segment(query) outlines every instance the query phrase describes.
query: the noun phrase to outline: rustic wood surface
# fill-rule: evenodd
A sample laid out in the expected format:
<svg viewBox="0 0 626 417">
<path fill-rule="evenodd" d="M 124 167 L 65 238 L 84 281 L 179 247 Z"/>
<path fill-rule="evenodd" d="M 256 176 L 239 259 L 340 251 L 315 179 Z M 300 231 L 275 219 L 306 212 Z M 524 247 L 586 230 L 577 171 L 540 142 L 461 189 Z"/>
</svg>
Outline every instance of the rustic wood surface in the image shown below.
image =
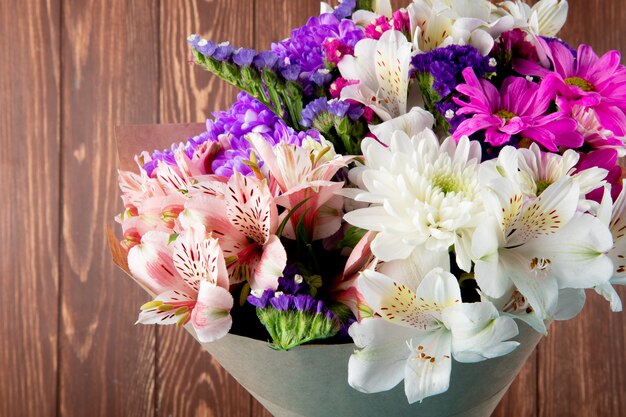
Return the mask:
<svg viewBox="0 0 626 417">
<path fill-rule="evenodd" d="M 121 206 L 116 188 L 113 128 L 119 124 L 202 121 L 213 111 L 228 108 L 237 91 L 191 65 L 185 37 L 195 32 L 216 40 L 229 40 L 241 46 L 262 48 L 287 36 L 290 29 L 304 23 L 319 7 L 317 0 L 125 0 L 1 0 L 0 5 L 0 44 L 4 53 L 0 65 L 0 178 L 6 187 L 0 210 L 0 238 L 2 243 L 0 313 L 0 417 L 104 416 L 225 416 L 270 417 L 268 413 L 186 334 L 175 329 L 133 326 L 138 306 L 147 299 L 140 289 L 111 265 L 104 230 Z M 612 314 L 603 300 L 591 293 L 583 314 L 568 323 L 557 323 L 529 361 L 494 415 L 500 417 L 626 416 L 626 314 Z M 564 39 L 574 44 L 586 41 L 601 53 L 609 49 L 626 50 L 626 13 L 621 0 L 572 0 Z"/>
</svg>

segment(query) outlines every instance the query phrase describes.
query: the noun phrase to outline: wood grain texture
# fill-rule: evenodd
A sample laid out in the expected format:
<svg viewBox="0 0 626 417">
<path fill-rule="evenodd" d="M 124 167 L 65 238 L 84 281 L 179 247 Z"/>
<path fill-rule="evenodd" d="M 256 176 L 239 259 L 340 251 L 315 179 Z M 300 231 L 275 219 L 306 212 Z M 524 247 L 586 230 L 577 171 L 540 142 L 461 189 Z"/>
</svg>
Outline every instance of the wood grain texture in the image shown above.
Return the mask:
<svg viewBox="0 0 626 417">
<path fill-rule="evenodd" d="M 63 62 L 63 92 L 62 227 L 63 243 L 61 255 L 61 306 L 62 318 L 61 339 L 59 416 L 153 416 L 155 407 L 154 377 L 155 373 L 155 328 L 133 326 L 140 305 L 148 299 L 144 292 L 113 266 L 109 255 L 104 228 L 120 210 L 116 179 L 116 152 L 113 132 L 116 125 L 138 123 L 155 123 L 158 100 L 158 2 L 153 0 L 103 2 L 95 0 L 63 2 L 62 58 Z"/>
<path fill-rule="evenodd" d="M 0 266 L 0 396 L 0 416 L 26 417 L 31 416 L 51 417 L 56 415 L 57 375 L 58 272 L 59 210 L 59 95 L 60 72 L 59 41 L 60 22 L 58 1 L 31 1 L 16 7 L 15 2 L 2 1 L 0 5 L 0 45 L 3 52 L 0 69 L 0 179 L 3 185 L 5 197 L 0 205 L 0 237 L 1 245 Z"/>
<path fill-rule="evenodd" d="M 161 106 L 159 116 L 161 123 L 175 122 L 204 121 L 214 111 L 227 109 L 234 102 L 237 90 L 205 71 L 189 63 L 190 51 L 185 39 L 190 33 L 197 33 L 213 41 L 228 40 L 234 45 L 248 47 L 253 46 L 253 0 L 206 1 L 168 0 L 161 3 L 160 38 L 161 51 L 160 60 L 161 71 L 160 90 Z M 185 332 L 168 326 L 158 329 L 157 364 L 158 407 L 156 416 L 193 416 L 248 417 L 250 413 L 251 396 L 211 358 L 191 336 Z M 183 140 L 187 138 L 171 138 L 175 140 Z"/>
<path fill-rule="evenodd" d="M 194 32 L 215 40 L 229 40 L 237 45 L 262 49 L 283 38 L 320 10 L 318 0 L 118 0 L 114 1 L 92 0 L 1 0 L 0 5 L 0 44 L 4 53 L 0 68 L 0 177 L 7 190 L 0 211 L 1 271 L 0 320 L 0 417 L 113 416 L 185 416 L 266 417 L 271 416 L 186 334 L 178 329 L 133 326 L 139 305 L 148 299 L 141 289 L 113 267 L 107 249 L 104 227 L 122 207 L 116 187 L 114 127 L 121 124 L 202 121 L 214 110 L 228 109 L 237 91 L 191 64 L 185 37 Z M 606 302 L 591 292 L 587 304 L 579 318 L 554 325 L 493 415 L 499 417 L 613 417 L 626 415 L 626 314 L 611 313 Z M 570 0 L 570 18 L 561 36 L 571 44 L 588 43 L 601 53 L 611 49 L 626 50 L 626 10 L 620 0 Z M 393 0 L 394 6 L 406 5 L 407 1 Z M 626 288 L 620 288 L 621 298 L 626 298 Z"/>
</svg>

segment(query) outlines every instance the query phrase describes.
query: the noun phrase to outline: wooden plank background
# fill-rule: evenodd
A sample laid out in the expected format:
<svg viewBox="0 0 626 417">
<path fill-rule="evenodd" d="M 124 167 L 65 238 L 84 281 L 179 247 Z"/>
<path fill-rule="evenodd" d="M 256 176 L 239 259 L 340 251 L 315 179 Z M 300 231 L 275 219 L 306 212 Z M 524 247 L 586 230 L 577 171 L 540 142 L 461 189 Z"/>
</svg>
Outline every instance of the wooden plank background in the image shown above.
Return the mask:
<svg viewBox="0 0 626 417">
<path fill-rule="evenodd" d="M 102 229 L 122 206 L 116 188 L 113 128 L 119 124 L 202 121 L 214 110 L 226 109 L 237 92 L 190 64 L 185 38 L 194 31 L 214 40 L 230 40 L 241 46 L 263 48 L 289 34 L 289 29 L 302 24 L 319 9 L 317 0 L 108 0 L 1 0 L 0 5 L 0 139 L 0 178 L 6 187 L 0 207 L 1 276 L 0 309 L 0 417 L 109 416 L 226 416 L 270 416 L 267 412 L 185 334 L 174 329 L 133 326 L 138 306 L 147 299 L 141 290 L 111 266 Z M 553 326 L 495 413 L 496 417 L 626 416 L 626 314 L 611 314 L 606 303 L 591 293 L 585 310 L 577 319 Z M 569 21 L 562 35 L 570 43 L 588 42 L 598 51 L 626 48 L 626 14 L 622 0 L 571 0 Z"/>
</svg>

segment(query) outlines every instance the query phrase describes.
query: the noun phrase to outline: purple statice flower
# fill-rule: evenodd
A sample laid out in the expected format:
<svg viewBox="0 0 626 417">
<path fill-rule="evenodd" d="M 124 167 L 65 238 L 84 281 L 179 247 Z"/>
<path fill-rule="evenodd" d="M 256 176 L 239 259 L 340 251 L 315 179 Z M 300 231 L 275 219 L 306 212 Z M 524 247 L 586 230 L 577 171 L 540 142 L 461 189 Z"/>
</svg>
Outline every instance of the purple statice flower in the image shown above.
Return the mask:
<svg viewBox="0 0 626 417">
<path fill-rule="evenodd" d="M 299 65 L 301 72 L 298 78 L 304 89 L 306 94 L 311 94 L 315 86 L 315 81 L 319 85 L 324 85 L 332 79 L 322 71 L 326 69 L 324 49 L 323 45 L 327 39 L 337 39 L 347 47 L 353 48 L 359 40 L 363 38 L 363 31 L 350 20 L 341 20 L 333 14 L 327 13 L 317 17 L 311 17 L 305 25 L 292 31 L 291 37 L 281 42 L 272 44 L 271 50 L 279 57 L 281 66 L 294 65 Z"/>
<path fill-rule="evenodd" d="M 229 110 L 214 113 L 215 120 L 207 120 L 207 139 L 222 144 L 222 149 L 215 157 L 210 167 L 214 173 L 222 176 L 229 177 L 236 171 L 246 175 L 252 175 L 252 169 L 244 162 L 250 159 L 252 146 L 245 136 L 252 132 L 260 134 L 273 146 L 279 143 L 286 143 L 301 146 L 304 139 L 309 137 L 320 141 L 320 133 L 314 130 L 303 132 L 297 132 L 289 127 L 274 113 L 263 104 L 246 93 L 242 92 L 238 95 L 237 100 Z M 259 160 L 259 166 L 262 166 L 263 162 Z"/>
<path fill-rule="evenodd" d="M 339 4 L 334 10 L 332 14 L 339 20 L 349 18 L 352 14 L 357 5 L 357 0 L 342 0 Z"/>
<path fill-rule="evenodd" d="M 254 49 L 240 48 L 234 52 L 232 56 L 232 59 L 234 63 L 240 66 L 249 66 L 251 65 L 256 54 L 256 52 Z"/>
<path fill-rule="evenodd" d="M 283 272 L 283 276 L 278 279 L 278 290 L 284 293 L 295 295 L 302 294 L 306 294 L 310 293 L 310 288 L 306 281 L 305 281 L 297 267 L 290 264 L 286 266 Z"/>
<path fill-rule="evenodd" d="M 253 58 L 253 63 L 257 68 L 261 70 L 265 68 L 272 70 L 275 69 L 279 61 L 279 56 L 275 53 L 271 51 L 261 51 Z"/>
<path fill-rule="evenodd" d="M 255 294 L 247 296 L 247 301 L 252 305 L 258 308 L 266 308 L 270 302 L 270 299 L 274 298 L 275 291 L 271 289 L 266 289 L 258 298 Z"/>
<path fill-rule="evenodd" d="M 458 86 L 457 90 L 469 99 L 469 102 L 454 97 L 455 103 L 460 106 L 457 115 L 472 115 L 459 125 L 453 136 L 457 139 L 464 135 L 470 135 L 480 131 L 485 131 L 485 142 L 497 147 L 507 144 L 514 135 L 532 140 L 551 151 L 558 151 L 558 147 L 577 148 L 583 144 L 583 137 L 577 130 L 577 124 L 575 120 L 561 112 L 546 114 L 555 94 L 554 85 L 551 77 L 544 80 L 540 85 L 519 77 L 509 77 L 505 79 L 499 92 L 489 81 L 483 79 L 479 80 L 471 68 L 466 68 L 463 73 L 466 83 Z"/>
<path fill-rule="evenodd" d="M 157 166 L 159 162 L 163 162 L 173 167 L 177 166 L 174 154 L 180 149 L 184 149 L 185 155 L 191 159 L 197 147 L 208 140 L 208 132 L 202 132 L 202 133 L 183 142 L 172 145 L 170 149 L 164 150 L 155 150 L 151 155 L 151 160 L 147 162 L 143 165 L 143 168 L 146 172 L 148 176 L 152 176 L 153 171 Z"/>
<path fill-rule="evenodd" d="M 347 117 L 354 121 L 358 120 L 363 114 L 363 107 L 357 104 L 352 104 L 346 101 L 342 101 L 335 99 L 327 100 L 324 96 L 309 103 L 302 111 L 302 119 L 301 124 L 306 127 L 312 126 L 317 119 L 329 116 L 333 116 L 340 119 Z"/>
<path fill-rule="evenodd" d="M 518 60 L 514 61 L 514 67 L 520 74 L 535 76 L 542 78 L 554 77 L 558 95 L 556 99 L 557 104 L 562 111 L 569 112 L 576 106 L 593 109 L 602 127 L 611 131 L 617 136 L 626 136 L 626 68 L 620 64 L 622 55 L 617 51 L 610 51 L 599 58 L 588 45 L 580 45 L 576 56 L 565 46 L 559 42 L 546 43 L 544 39 L 540 39 L 539 44 L 545 51 L 554 69 L 552 70 L 545 68 L 532 61 Z"/>
<path fill-rule="evenodd" d="M 230 61 L 231 58 L 235 49 L 229 42 L 224 42 L 219 44 L 218 44 L 215 50 L 212 55 L 213 58 L 219 61 L 226 62 Z"/>
<path fill-rule="evenodd" d="M 472 68 L 476 76 L 480 77 L 496 69 L 491 66 L 489 57 L 485 57 L 473 46 L 450 45 L 442 48 L 437 48 L 432 51 L 415 55 L 412 59 L 412 73 L 430 73 L 433 78 L 433 88 L 441 98 L 448 96 L 463 81 L 462 74 L 463 70 L 467 68 Z"/>
<path fill-rule="evenodd" d="M 436 109 L 446 121 L 449 127 L 449 133 L 454 133 L 459 126 L 466 118 L 462 115 L 456 114 L 459 109 L 458 105 L 452 101 L 446 100 L 444 101 L 440 101 L 434 104 Z"/>
</svg>

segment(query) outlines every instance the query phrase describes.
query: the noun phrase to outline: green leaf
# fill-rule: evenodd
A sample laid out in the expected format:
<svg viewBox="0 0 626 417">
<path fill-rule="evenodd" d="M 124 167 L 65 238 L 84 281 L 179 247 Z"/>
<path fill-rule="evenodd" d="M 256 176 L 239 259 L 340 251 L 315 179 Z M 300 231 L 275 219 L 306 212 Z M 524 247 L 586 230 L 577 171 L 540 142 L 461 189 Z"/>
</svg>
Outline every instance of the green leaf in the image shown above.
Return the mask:
<svg viewBox="0 0 626 417">
<path fill-rule="evenodd" d="M 280 237 L 282 234 L 286 225 L 289 220 L 301 206 L 305 204 L 310 198 L 307 198 L 300 202 L 291 209 L 282 221 L 279 226 L 276 232 L 276 235 Z"/>
<path fill-rule="evenodd" d="M 170 244 L 176 240 L 178 238 L 179 234 L 175 233 L 171 234 L 170 233 L 168 240 L 168 244 Z"/>
<path fill-rule="evenodd" d="M 359 228 L 355 226 L 351 226 L 348 230 L 343 238 L 337 245 L 337 249 L 342 249 L 346 247 L 350 248 L 354 248 L 367 232 L 367 230 Z"/>
<path fill-rule="evenodd" d="M 312 297 L 315 297 L 319 288 L 321 288 L 323 284 L 323 280 L 321 276 L 319 275 L 313 275 L 311 276 L 304 277 L 304 278 L 307 284 L 309 285 L 310 289 L 310 293 Z"/>
</svg>

